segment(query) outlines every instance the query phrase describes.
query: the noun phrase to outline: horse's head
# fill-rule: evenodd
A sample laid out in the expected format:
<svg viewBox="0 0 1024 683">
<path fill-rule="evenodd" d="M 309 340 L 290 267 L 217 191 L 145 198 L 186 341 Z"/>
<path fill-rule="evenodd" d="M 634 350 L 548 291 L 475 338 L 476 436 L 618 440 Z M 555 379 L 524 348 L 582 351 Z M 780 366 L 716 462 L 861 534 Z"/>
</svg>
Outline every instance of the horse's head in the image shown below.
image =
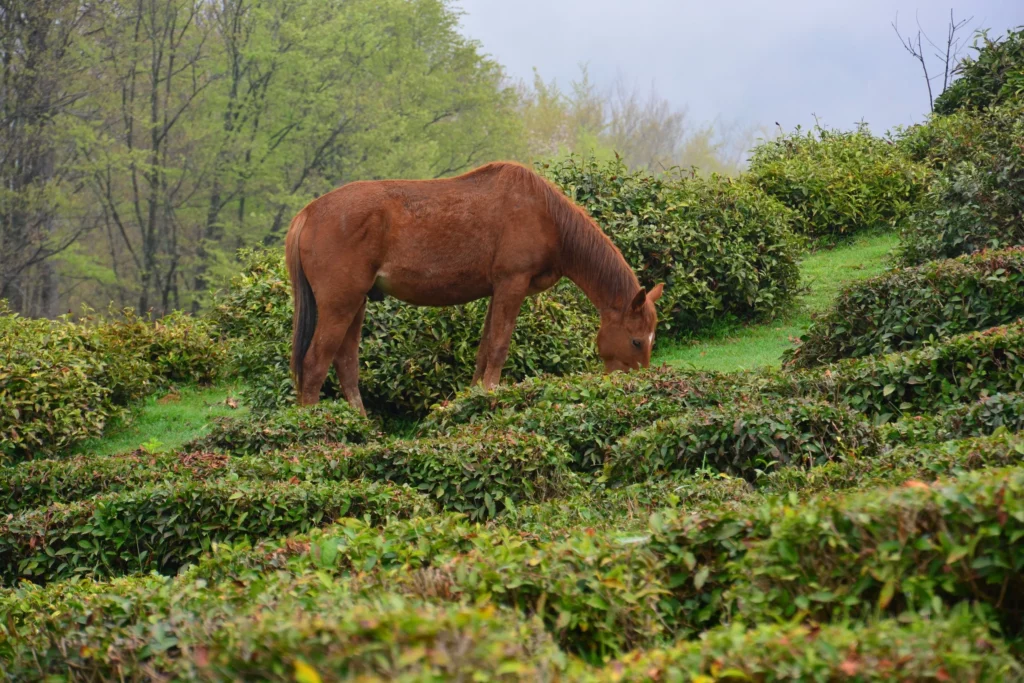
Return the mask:
<svg viewBox="0 0 1024 683">
<path fill-rule="evenodd" d="M 648 292 L 641 288 L 624 310 L 603 312 L 597 340 L 599 354 L 604 362 L 606 374 L 617 370 L 628 371 L 649 366 L 657 321 L 655 309 L 655 303 L 663 292 L 663 284 L 658 284 Z"/>
</svg>

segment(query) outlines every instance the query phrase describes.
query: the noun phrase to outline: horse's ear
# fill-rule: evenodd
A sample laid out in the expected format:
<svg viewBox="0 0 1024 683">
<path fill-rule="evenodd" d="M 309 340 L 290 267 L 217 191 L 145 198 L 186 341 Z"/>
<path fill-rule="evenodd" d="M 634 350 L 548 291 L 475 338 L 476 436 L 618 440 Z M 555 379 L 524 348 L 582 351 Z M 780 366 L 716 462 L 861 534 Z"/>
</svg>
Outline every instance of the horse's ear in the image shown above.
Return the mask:
<svg viewBox="0 0 1024 683">
<path fill-rule="evenodd" d="M 639 310 L 643 305 L 646 299 L 647 292 L 642 288 L 637 292 L 630 305 L 630 310 L 635 311 Z"/>
<path fill-rule="evenodd" d="M 660 283 L 647 292 L 647 298 L 653 303 L 657 301 L 663 294 L 664 284 Z"/>
</svg>

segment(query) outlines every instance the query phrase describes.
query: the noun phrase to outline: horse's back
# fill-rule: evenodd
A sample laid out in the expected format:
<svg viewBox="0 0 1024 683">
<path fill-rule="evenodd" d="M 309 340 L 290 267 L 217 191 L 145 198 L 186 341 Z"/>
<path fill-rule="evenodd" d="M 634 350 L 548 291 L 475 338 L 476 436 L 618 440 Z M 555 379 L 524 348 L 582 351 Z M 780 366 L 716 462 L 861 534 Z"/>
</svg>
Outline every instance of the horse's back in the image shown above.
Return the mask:
<svg viewBox="0 0 1024 683">
<path fill-rule="evenodd" d="M 544 199 L 529 182 L 509 183 L 509 175 L 515 180 L 518 169 L 494 165 L 454 178 L 430 180 L 353 181 L 311 203 L 305 233 L 313 223 L 317 226 L 308 237 L 309 249 L 318 253 L 325 263 L 343 261 L 370 277 L 369 287 L 417 305 L 453 305 L 491 295 L 495 279 L 516 272 L 552 270 L 558 241 L 546 219 Z"/>
</svg>

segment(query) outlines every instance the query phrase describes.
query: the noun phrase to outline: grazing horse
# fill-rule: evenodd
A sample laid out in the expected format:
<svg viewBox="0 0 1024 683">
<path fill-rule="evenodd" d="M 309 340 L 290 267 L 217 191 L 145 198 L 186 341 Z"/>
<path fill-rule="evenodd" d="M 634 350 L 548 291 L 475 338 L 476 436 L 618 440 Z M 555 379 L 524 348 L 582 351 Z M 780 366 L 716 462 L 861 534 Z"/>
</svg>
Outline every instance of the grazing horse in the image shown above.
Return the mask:
<svg viewBox="0 0 1024 683">
<path fill-rule="evenodd" d="M 316 404 L 329 367 L 333 363 L 346 400 L 365 414 L 358 386 L 358 349 L 367 299 L 380 300 L 385 294 L 417 306 L 450 306 L 491 296 L 472 381 L 490 389 L 498 383 L 523 299 L 550 288 L 564 276 L 578 285 L 601 313 L 597 344 L 607 372 L 649 366 L 656 324 L 655 303 L 664 289 L 661 283 L 646 292 L 616 246 L 581 208 L 535 172 L 517 163 L 490 163 L 458 177 L 432 180 L 388 180 L 351 182 L 311 202 L 293 218 L 286 239 L 286 257 L 294 298 L 292 369 L 300 405 Z"/>
</svg>

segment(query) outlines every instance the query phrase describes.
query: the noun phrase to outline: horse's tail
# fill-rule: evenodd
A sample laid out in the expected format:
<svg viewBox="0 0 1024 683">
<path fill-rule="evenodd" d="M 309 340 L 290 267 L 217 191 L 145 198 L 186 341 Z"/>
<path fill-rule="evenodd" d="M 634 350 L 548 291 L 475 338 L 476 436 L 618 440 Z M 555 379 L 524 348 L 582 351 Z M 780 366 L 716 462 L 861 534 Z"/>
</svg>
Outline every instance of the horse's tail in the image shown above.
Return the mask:
<svg viewBox="0 0 1024 683">
<path fill-rule="evenodd" d="M 303 362 L 312 340 L 316 328 L 318 313 L 314 294 L 305 274 L 300 260 L 299 238 L 306 219 L 306 211 L 299 212 L 291 222 L 286 238 L 286 263 L 291 281 L 294 305 L 291 368 L 296 387 L 296 393 L 300 395 L 302 384 Z"/>
</svg>

